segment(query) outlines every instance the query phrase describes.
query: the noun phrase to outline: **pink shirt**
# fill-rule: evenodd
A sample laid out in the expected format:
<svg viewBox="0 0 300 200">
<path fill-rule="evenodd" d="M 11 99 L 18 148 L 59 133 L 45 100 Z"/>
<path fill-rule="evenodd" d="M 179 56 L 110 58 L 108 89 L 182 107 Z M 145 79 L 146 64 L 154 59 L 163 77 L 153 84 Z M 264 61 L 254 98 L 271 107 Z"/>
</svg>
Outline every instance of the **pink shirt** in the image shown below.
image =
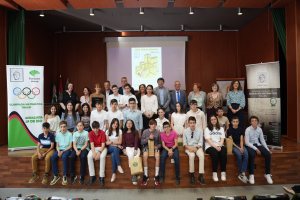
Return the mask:
<svg viewBox="0 0 300 200">
<path fill-rule="evenodd" d="M 169 135 L 167 136 L 165 132 L 161 133 L 161 141 L 166 143 L 164 144 L 168 147 L 173 147 L 175 145 L 175 141 L 174 140 L 178 138 L 177 134 L 176 132 L 171 130 Z"/>
</svg>

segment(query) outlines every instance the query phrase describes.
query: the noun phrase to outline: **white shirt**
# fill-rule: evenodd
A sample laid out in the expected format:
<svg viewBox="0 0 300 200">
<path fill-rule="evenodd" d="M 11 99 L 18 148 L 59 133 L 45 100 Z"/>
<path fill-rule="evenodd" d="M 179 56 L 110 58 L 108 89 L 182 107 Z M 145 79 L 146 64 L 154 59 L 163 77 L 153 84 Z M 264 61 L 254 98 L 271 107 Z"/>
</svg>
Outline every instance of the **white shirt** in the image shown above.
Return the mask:
<svg viewBox="0 0 300 200">
<path fill-rule="evenodd" d="M 92 124 L 94 121 L 98 121 L 100 125 L 99 129 L 100 129 L 105 132 L 106 130 L 106 118 L 107 112 L 103 110 L 100 111 L 102 112 L 98 112 L 97 110 L 95 110 L 91 112 L 90 121 L 90 125 L 92 128 Z"/>
<path fill-rule="evenodd" d="M 163 123 L 165 122 L 169 122 L 169 120 L 165 118 L 162 120 L 159 119 L 161 118 L 156 118 L 158 119 L 154 119 L 157 121 L 157 125 L 156 130 L 160 131 L 161 133 L 164 132 L 163 127 Z"/>
<path fill-rule="evenodd" d="M 109 112 L 111 109 L 111 105 L 110 104 L 112 99 L 116 99 L 118 103 L 118 105 L 117 109 L 120 110 L 119 105 L 121 101 L 121 96 L 124 96 L 120 94 L 119 93 L 116 97 L 114 94 L 110 94 L 112 95 L 109 95 L 106 102 L 107 102 L 107 107 Z"/>
<path fill-rule="evenodd" d="M 152 97 L 148 97 L 147 95 L 143 95 L 145 96 L 141 97 L 141 111 L 142 113 L 146 112 L 149 116 L 153 111 L 156 115 L 157 114 L 158 104 L 157 100 L 157 96 L 155 95 L 150 96 Z"/>
<path fill-rule="evenodd" d="M 130 95 L 126 95 L 126 94 L 121 96 L 120 100 L 120 104 L 124 105 L 126 104 L 128 105 L 129 104 L 129 100 L 130 98 L 134 98 L 136 101 L 137 104 L 138 102 L 135 95 L 134 95 L 130 93 Z M 125 111 L 130 110 L 128 109 L 131 109 L 127 106 L 122 109 L 121 110 L 124 115 Z"/>
<path fill-rule="evenodd" d="M 210 131 L 207 126 L 207 128 L 205 130 L 205 139 L 207 140 L 209 137 L 213 143 L 218 147 L 220 144 L 221 138 L 225 138 L 224 128 L 222 127 L 220 127 L 220 130 L 216 130 L 215 126 L 213 130 L 214 131 Z M 212 146 L 207 142 L 209 141 L 206 141 L 205 144 L 205 150 L 209 148 L 210 147 Z"/>
<path fill-rule="evenodd" d="M 122 130 L 119 130 L 119 135 L 120 136 L 116 137 L 116 131 L 113 131 L 111 136 L 109 136 L 109 140 L 112 142 L 118 142 L 119 141 L 119 137 L 123 136 L 122 135 Z M 107 137 L 109 134 L 109 130 L 107 130 L 106 133 Z"/>
<path fill-rule="evenodd" d="M 117 118 L 119 121 L 119 126 L 122 126 L 122 124 L 120 124 L 120 120 L 123 120 L 123 113 L 119 110 L 115 111 L 117 112 L 108 111 L 106 115 L 106 120 L 108 120 L 109 127 L 110 127 L 111 121 L 115 118 Z"/>
<path fill-rule="evenodd" d="M 108 105 L 109 104 L 111 103 L 107 103 L 109 102 L 107 100 L 110 95 L 109 93 L 111 92 L 109 90 L 108 94 L 106 91 L 106 108 Z"/>
<path fill-rule="evenodd" d="M 245 134 L 245 140 L 246 146 L 247 146 L 255 150 L 258 148 L 253 145 L 253 144 L 257 144 L 257 146 L 261 146 L 262 145 L 268 150 L 269 150 L 264 138 L 263 132 L 261 128 L 259 127 L 258 126 L 255 130 L 252 126 L 250 126 L 246 129 Z M 259 141 L 260 139 L 260 143 Z"/>
</svg>

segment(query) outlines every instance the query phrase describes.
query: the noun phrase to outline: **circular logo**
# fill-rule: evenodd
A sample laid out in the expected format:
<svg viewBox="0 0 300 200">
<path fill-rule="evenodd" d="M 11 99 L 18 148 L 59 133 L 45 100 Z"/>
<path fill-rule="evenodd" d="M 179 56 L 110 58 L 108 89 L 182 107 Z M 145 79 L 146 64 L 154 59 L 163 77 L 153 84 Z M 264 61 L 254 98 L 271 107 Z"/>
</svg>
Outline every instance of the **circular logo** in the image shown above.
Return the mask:
<svg viewBox="0 0 300 200">
<path fill-rule="evenodd" d="M 34 87 L 33 89 L 28 88 L 30 87 L 25 87 L 22 89 L 18 87 L 15 87 L 13 90 L 13 94 L 17 96 L 20 99 L 25 99 L 27 97 L 30 99 L 34 99 L 36 96 L 40 94 L 40 89 L 38 87 Z"/>
<path fill-rule="evenodd" d="M 183 146 L 183 143 L 182 142 L 178 142 L 178 146 Z"/>
<path fill-rule="evenodd" d="M 133 164 L 134 167 L 137 167 L 138 165 L 137 161 L 136 163 L 135 161 Z"/>
<path fill-rule="evenodd" d="M 200 115 L 196 115 L 196 118 L 199 119 L 200 119 Z"/>
</svg>

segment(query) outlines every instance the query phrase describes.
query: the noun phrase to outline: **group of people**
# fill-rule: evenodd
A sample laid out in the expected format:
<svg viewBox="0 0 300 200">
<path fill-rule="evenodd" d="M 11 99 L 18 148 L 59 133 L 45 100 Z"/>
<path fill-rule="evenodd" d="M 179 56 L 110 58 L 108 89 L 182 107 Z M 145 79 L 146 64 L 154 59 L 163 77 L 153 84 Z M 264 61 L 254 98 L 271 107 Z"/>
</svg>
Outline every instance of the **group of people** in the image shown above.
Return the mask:
<svg viewBox="0 0 300 200">
<path fill-rule="evenodd" d="M 59 100 L 62 111 L 61 118 L 57 113 L 56 105 L 51 106 L 42 127 L 43 133 L 39 134 L 37 151 L 32 157 L 33 176 L 28 183 L 34 182 L 39 177 L 37 173 L 37 160 L 45 158 L 45 173 L 42 183 L 47 183 L 51 164 L 53 176 L 50 185 L 54 185 L 60 178 L 57 168 L 57 160 L 60 156 L 63 161 L 63 185 L 67 185 L 68 163 L 69 158 L 69 171 L 71 176 L 70 185 L 74 184 L 77 177 L 75 170 L 75 159 L 80 156 L 80 176 L 79 184 L 85 184 L 86 162 L 88 165 L 90 178 L 88 185 L 91 186 L 96 181 L 94 161 L 100 161 L 99 182 L 104 187 L 105 167 L 106 156 L 108 152 L 111 157 L 113 173 L 110 181 L 115 182 L 117 172 L 124 173 L 120 161 L 120 154 L 124 154 L 130 159 L 139 157 L 142 152 L 144 175 L 141 185 L 146 185 L 149 180 L 148 171 L 149 148 L 148 141 L 154 140 L 155 175 L 154 180 L 155 185 L 164 184 L 166 159 L 169 157 L 175 160 L 176 184 L 180 185 L 180 171 L 178 143 L 178 138 L 182 138 L 185 151 L 189 158 L 190 185 L 195 185 L 195 171 L 194 162 L 195 156 L 199 156 L 199 175 L 197 179 L 200 184 L 206 185 L 203 177 L 204 171 L 204 151 L 212 157 L 213 172 L 212 177 L 214 181 L 219 181 L 217 171 L 219 160 L 221 164 L 221 180 L 226 181 L 227 152 L 224 142 L 226 137 L 233 139 L 233 152 L 237 158 L 238 169 L 241 174 L 237 177 L 244 183 L 254 184 L 254 165 L 255 155 L 263 155 L 265 159 L 265 177 L 269 185 L 273 183 L 270 173 L 271 161 L 271 154 L 264 139 L 262 129 L 258 126 L 259 120 L 256 116 L 250 116 L 250 125 L 244 132 L 244 117 L 245 97 L 239 81 L 232 81 L 227 97 L 228 117 L 223 116 L 223 98 L 216 83 L 212 84 L 211 91 L 207 96 L 201 89 L 201 84 L 195 82 L 192 92 L 187 96 L 184 90 L 180 90 L 180 81 L 175 81 L 175 89 L 171 94 L 169 89 L 164 86 L 164 78 L 157 79 L 158 87 L 154 88 L 150 85 L 146 86 L 142 83 L 139 87 L 139 92 L 136 96 L 133 89 L 127 82 L 128 78 L 124 77 L 120 80 L 122 85 L 119 89 L 116 85 L 110 86 L 110 81 L 105 81 L 103 93 L 100 83 L 95 84 L 95 92 L 91 94 L 90 89 L 86 87 L 82 90 L 84 94 L 80 99 L 73 89 L 73 84 L 69 83 L 65 91 L 60 94 Z M 132 181 L 135 186 L 140 175 L 133 175 Z M 249 180 L 246 174 L 249 161 Z M 79 115 L 78 106 L 82 107 Z"/>
</svg>

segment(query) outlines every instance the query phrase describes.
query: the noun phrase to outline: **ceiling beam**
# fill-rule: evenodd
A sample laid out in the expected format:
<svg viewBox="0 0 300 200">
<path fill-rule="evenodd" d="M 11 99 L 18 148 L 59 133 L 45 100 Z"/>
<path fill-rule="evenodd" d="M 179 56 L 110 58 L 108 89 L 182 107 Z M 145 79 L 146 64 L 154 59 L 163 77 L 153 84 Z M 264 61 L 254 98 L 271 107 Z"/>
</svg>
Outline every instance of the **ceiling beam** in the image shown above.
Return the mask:
<svg viewBox="0 0 300 200">
<path fill-rule="evenodd" d="M 296 1 L 294 0 L 274 0 L 273 2 L 272 0 L 271 7 L 272 8 L 281 8 L 285 7 L 292 2 Z"/>
<path fill-rule="evenodd" d="M 174 7 L 217 7 L 219 4 L 221 0 L 175 0 L 174 5 Z"/>
<path fill-rule="evenodd" d="M 80 9 L 95 8 L 117 8 L 115 0 L 68 0 L 71 5 L 76 9 Z"/>
<path fill-rule="evenodd" d="M 18 4 L 11 0 L 0 0 L 0 6 L 3 6 L 7 9 L 12 10 L 19 10 L 18 8 Z"/>
<path fill-rule="evenodd" d="M 233 7 L 252 8 L 263 8 L 267 6 L 273 0 L 223 0 L 223 7 Z"/>
</svg>

